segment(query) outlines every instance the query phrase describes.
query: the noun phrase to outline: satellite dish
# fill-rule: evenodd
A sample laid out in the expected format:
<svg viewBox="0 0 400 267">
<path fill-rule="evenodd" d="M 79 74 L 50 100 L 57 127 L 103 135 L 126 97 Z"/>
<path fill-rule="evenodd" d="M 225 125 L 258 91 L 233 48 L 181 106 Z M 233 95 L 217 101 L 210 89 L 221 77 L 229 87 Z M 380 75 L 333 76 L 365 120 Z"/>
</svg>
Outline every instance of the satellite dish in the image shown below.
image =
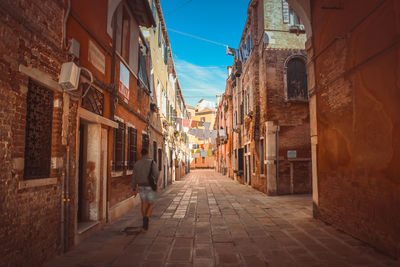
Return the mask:
<svg viewBox="0 0 400 267">
<path fill-rule="evenodd" d="M 269 37 L 266 31 L 264 31 L 264 33 L 263 40 L 264 44 L 269 44 Z"/>
</svg>

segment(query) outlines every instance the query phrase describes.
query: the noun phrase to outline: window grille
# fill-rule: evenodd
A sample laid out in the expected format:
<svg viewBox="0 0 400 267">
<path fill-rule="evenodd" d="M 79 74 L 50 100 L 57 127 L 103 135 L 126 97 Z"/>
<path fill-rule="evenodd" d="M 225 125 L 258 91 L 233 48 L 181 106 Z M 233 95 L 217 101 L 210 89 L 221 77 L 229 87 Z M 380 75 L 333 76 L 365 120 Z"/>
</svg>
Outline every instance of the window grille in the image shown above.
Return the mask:
<svg viewBox="0 0 400 267">
<path fill-rule="evenodd" d="M 137 131 L 135 128 L 131 127 L 129 127 L 128 130 L 128 169 L 133 169 L 134 165 L 136 161 L 137 149 Z"/>
<path fill-rule="evenodd" d="M 28 86 L 27 103 L 26 126 L 24 168 L 24 179 L 35 179 L 50 177 L 52 133 L 53 101 L 54 95 L 52 91 L 35 83 L 31 79 Z"/>
<path fill-rule="evenodd" d="M 102 93 L 98 90 L 93 87 L 91 87 L 88 92 L 86 96 L 82 99 L 82 103 L 81 106 L 86 109 L 92 112 L 101 116 L 103 116 L 104 112 L 104 94 Z M 83 91 L 87 89 L 89 85 L 85 83 L 83 87 Z"/>
<path fill-rule="evenodd" d="M 125 130 L 126 126 L 122 122 L 118 122 L 119 127 L 116 129 L 114 129 L 114 155 L 113 166 L 113 170 L 118 171 L 119 171 L 123 170 L 124 166 L 125 156 Z"/>
</svg>

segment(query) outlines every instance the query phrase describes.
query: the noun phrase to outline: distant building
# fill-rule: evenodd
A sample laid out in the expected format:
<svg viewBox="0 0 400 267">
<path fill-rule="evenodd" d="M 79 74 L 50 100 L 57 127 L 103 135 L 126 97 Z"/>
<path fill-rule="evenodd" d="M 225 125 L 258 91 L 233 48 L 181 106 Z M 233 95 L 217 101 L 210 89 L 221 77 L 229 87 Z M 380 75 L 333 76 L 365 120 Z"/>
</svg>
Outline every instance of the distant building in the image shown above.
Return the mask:
<svg viewBox="0 0 400 267">
<path fill-rule="evenodd" d="M 209 139 L 202 140 L 192 135 L 189 135 L 189 141 L 191 150 L 190 167 L 191 169 L 204 168 L 216 168 L 215 162 L 214 149 L 216 148 L 209 141 Z M 202 122 L 199 124 L 204 125 L 205 122 L 209 124 L 209 128 L 210 132 L 214 127 L 215 117 L 216 112 L 215 109 L 211 109 L 206 107 L 200 110 L 191 106 L 187 106 L 188 112 L 191 117 L 191 121 Z M 196 107 L 202 107 L 206 103 L 206 106 L 211 102 L 206 102 L 204 100 L 200 100 Z M 202 150 L 207 152 L 207 156 L 201 155 L 200 151 Z M 203 126 L 198 126 L 196 127 L 203 130 L 206 128 Z M 209 152 L 210 150 L 214 152 L 211 155 Z"/>
</svg>

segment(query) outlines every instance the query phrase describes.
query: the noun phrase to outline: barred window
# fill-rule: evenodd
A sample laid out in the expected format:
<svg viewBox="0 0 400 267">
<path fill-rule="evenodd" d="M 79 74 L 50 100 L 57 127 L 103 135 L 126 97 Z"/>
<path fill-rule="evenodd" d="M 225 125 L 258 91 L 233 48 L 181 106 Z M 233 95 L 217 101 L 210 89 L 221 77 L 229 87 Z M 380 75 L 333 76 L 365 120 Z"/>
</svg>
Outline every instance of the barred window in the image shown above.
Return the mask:
<svg viewBox="0 0 400 267">
<path fill-rule="evenodd" d="M 28 85 L 27 102 L 26 127 L 24 167 L 24 179 L 35 179 L 46 178 L 50 176 L 51 156 L 52 121 L 53 113 L 53 101 L 54 93 L 50 90 L 37 84 L 30 80 Z"/>
<path fill-rule="evenodd" d="M 132 127 L 128 127 L 128 169 L 132 170 L 136 161 L 137 147 L 137 131 L 136 129 Z"/>
<path fill-rule="evenodd" d="M 124 166 L 125 156 L 125 132 L 126 126 L 122 122 L 118 122 L 119 127 L 116 129 L 114 129 L 114 149 L 113 170 L 115 171 L 119 171 L 123 170 Z"/>
</svg>

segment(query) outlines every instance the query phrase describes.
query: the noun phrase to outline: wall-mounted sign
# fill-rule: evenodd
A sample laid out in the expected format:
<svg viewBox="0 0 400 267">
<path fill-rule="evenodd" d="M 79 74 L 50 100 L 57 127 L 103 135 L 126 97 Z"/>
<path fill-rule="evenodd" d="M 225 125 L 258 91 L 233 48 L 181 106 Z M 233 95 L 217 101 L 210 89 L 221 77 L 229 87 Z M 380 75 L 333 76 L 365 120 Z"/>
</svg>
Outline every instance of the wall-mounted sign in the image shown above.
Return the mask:
<svg viewBox="0 0 400 267">
<path fill-rule="evenodd" d="M 289 159 L 293 159 L 297 158 L 297 151 L 295 150 L 288 150 L 287 153 L 287 158 Z"/>
<path fill-rule="evenodd" d="M 127 99 L 129 99 L 129 71 L 125 65 L 121 62 L 120 63 L 120 75 L 119 88 L 119 92 Z"/>
<path fill-rule="evenodd" d="M 105 74 L 105 56 L 95 44 L 90 39 L 89 41 L 89 46 L 88 61 L 102 73 Z"/>
</svg>

